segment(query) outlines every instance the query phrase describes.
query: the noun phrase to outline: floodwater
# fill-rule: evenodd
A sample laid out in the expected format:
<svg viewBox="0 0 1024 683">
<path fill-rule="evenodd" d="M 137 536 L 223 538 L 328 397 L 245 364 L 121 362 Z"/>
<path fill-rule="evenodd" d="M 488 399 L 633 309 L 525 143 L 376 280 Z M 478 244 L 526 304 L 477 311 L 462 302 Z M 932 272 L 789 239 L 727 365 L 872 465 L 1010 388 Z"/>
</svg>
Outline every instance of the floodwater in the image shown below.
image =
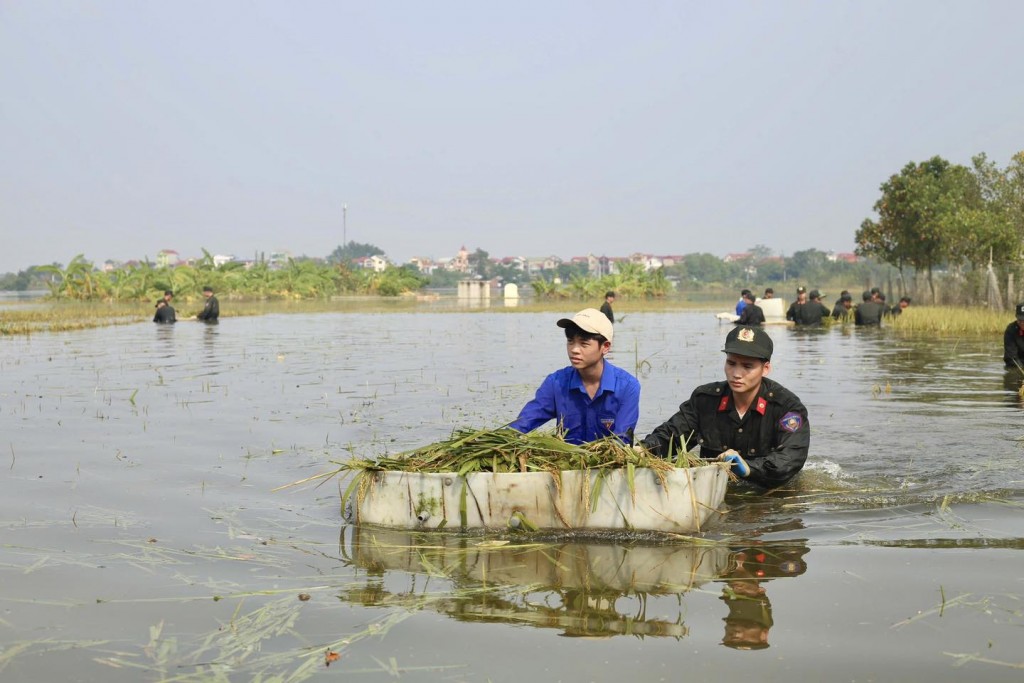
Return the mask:
<svg viewBox="0 0 1024 683">
<path fill-rule="evenodd" d="M 140 325 L 0 339 L 0 677 L 5 681 L 408 680 L 412 681 L 803 680 L 838 681 L 1010 681 L 1024 676 L 1024 442 L 1019 379 L 1002 371 L 1000 340 L 900 339 L 889 330 L 768 328 L 777 343 L 772 376 L 799 395 L 809 409 L 813 438 L 808 466 L 790 488 L 767 495 L 739 489 L 729 494 L 727 516 L 701 540 L 597 542 L 576 538 L 498 545 L 483 538 L 353 529 L 340 518 L 338 484 L 273 489 L 332 468 L 329 461 L 403 450 L 447 438 L 455 427 L 496 427 L 512 419 L 547 373 L 567 363 L 556 313 L 440 310 L 420 312 L 345 312 L 228 318 L 219 324 Z M 627 312 L 611 360 L 642 377 L 641 436 L 651 431 L 699 384 L 721 377 L 723 327 L 707 312 Z"/>
</svg>

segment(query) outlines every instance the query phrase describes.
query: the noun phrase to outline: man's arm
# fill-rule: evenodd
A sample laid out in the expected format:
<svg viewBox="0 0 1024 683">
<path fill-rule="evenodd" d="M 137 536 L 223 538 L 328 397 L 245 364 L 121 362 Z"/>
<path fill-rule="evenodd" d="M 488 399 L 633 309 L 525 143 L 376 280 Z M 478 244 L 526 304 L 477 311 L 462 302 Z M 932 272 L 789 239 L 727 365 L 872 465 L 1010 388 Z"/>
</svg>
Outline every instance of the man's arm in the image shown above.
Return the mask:
<svg viewBox="0 0 1024 683">
<path fill-rule="evenodd" d="M 509 427 L 523 433 L 529 432 L 556 417 L 555 392 L 557 388 L 553 375 L 549 375 L 537 390 L 533 399 L 525 404 L 516 420 L 511 423 Z"/>
<path fill-rule="evenodd" d="M 699 418 L 693 403 L 693 395 L 689 400 L 680 405 L 679 410 L 671 417 L 659 426 L 641 442 L 644 447 L 652 453 L 661 457 L 677 457 L 680 452 L 688 452 L 695 442 L 699 428 Z"/>
<path fill-rule="evenodd" d="M 784 484 L 801 470 L 807 458 L 810 438 L 810 432 L 806 410 L 801 403 L 779 418 L 772 417 L 776 421 L 769 427 L 774 430 L 773 439 L 774 444 L 767 456 L 745 460 L 751 470 L 747 480 L 766 488 L 773 488 Z"/>
</svg>

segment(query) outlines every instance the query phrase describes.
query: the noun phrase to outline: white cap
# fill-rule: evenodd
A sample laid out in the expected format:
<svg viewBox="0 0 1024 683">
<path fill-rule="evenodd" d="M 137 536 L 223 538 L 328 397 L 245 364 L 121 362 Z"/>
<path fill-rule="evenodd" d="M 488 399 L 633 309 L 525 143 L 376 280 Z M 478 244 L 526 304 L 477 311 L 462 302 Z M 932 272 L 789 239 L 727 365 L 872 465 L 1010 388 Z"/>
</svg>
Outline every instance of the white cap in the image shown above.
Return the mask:
<svg viewBox="0 0 1024 683">
<path fill-rule="evenodd" d="M 573 325 L 588 333 L 601 335 L 611 342 L 613 337 L 613 326 L 606 315 L 597 309 L 591 308 L 587 308 L 574 315 L 571 319 L 567 318 L 562 318 L 556 322 L 559 327 L 566 328 Z"/>
</svg>

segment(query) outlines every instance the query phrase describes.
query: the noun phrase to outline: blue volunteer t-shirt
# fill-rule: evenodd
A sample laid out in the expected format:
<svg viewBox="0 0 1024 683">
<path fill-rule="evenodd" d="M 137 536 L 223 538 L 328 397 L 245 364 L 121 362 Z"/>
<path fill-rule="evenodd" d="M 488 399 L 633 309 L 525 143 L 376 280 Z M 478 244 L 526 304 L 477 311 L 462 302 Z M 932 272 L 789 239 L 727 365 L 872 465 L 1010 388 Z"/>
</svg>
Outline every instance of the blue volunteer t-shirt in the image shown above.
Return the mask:
<svg viewBox="0 0 1024 683">
<path fill-rule="evenodd" d="M 605 360 L 600 387 L 593 399 L 589 398 L 577 369 L 569 366 L 550 374 L 539 387 L 534 398 L 525 405 L 517 418 L 509 427 L 527 433 L 553 419 L 557 420 L 565 432 L 566 441 L 576 444 L 591 442 L 614 434 L 627 443 L 632 443 L 633 434 L 639 415 L 640 384 L 635 377 Z"/>
</svg>

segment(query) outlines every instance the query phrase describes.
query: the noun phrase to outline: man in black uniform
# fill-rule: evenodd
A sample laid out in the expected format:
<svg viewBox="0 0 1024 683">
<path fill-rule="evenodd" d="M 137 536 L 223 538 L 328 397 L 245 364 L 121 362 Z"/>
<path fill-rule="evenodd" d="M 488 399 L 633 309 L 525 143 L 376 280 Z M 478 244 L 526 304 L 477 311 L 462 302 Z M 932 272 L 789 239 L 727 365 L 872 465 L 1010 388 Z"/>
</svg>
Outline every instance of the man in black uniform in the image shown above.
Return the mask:
<svg viewBox="0 0 1024 683">
<path fill-rule="evenodd" d="M 600 308 L 600 312 L 606 316 L 610 322 L 614 324 L 614 314 L 612 308 L 612 303 L 614 303 L 616 296 L 614 291 L 608 291 L 605 295 L 605 300 Z"/>
<path fill-rule="evenodd" d="M 203 287 L 203 295 L 206 299 L 203 311 L 196 315 L 197 319 L 209 323 L 214 323 L 218 322 L 219 314 L 219 303 L 217 299 L 213 294 L 213 289 L 209 286 Z"/>
<path fill-rule="evenodd" d="M 833 320 L 845 320 L 853 315 L 852 306 L 852 296 L 847 290 L 843 290 L 839 298 L 835 303 L 832 313 Z"/>
<path fill-rule="evenodd" d="M 857 306 L 854 313 L 855 325 L 861 326 L 880 325 L 884 311 L 883 305 L 877 301 L 876 296 L 870 291 L 864 291 L 862 295 L 862 303 Z"/>
<path fill-rule="evenodd" d="M 808 294 L 809 300 L 803 307 L 801 319 L 796 321 L 798 325 L 821 325 L 823 319 L 830 316 L 830 311 L 821 301 L 822 295 L 816 288 Z"/>
<path fill-rule="evenodd" d="M 735 324 L 749 326 L 765 324 L 765 318 L 762 307 L 756 305 L 754 296 L 751 292 L 747 291 L 743 296 L 743 300 L 746 301 L 746 305 Z"/>
<path fill-rule="evenodd" d="M 157 299 L 155 314 L 153 320 L 154 323 L 176 323 L 176 316 L 174 308 L 170 306 L 166 298 Z"/>
<path fill-rule="evenodd" d="M 796 290 L 797 298 L 790 306 L 787 311 L 786 319 L 801 325 L 803 318 L 803 309 L 807 304 L 807 295 L 806 290 L 802 285 Z"/>
<path fill-rule="evenodd" d="M 1007 367 L 1019 366 L 1024 368 L 1024 303 L 1016 305 L 1016 320 L 1008 325 L 1004 333 L 1004 362 Z"/>
<path fill-rule="evenodd" d="M 678 412 L 657 428 L 640 443 L 653 454 L 670 458 L 699 444 L 701 457 L 731 462 L 733 472 L 738 476 L 768 489 L 784 484 L 801 470 L 807 458 L 810 436 L 806 409 L 797 396 L 766 376 L 771 370 L 772 340 L 764 330 L 756 327 L 736 327 L 727 334 L 724 348 L 726 381 L 706 384 L 694 390 L 689 400 L 681 404 Z"/>
</svg>

